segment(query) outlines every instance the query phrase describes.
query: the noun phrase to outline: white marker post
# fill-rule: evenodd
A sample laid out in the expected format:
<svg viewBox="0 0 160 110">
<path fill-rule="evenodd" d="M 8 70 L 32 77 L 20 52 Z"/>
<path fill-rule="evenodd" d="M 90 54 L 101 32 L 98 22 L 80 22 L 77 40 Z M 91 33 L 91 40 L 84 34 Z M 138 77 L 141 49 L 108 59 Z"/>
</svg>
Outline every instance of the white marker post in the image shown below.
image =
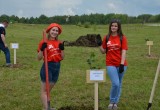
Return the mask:
<svg viewBox="0 0 160 110">
<path fill-rule="evenodd" d="M 160 58 L 159 61 L 157 68 L 156 73 L 153 84 L 151 93 L 148 105 L 147 110 L 151 110 L 152 103 L 155 92 L 157 81 L 158 83 L 158 78 L 160 70 Z"/>
<path fill-rule="evenodd" d="M 153 41 L 147 41 L 146 44 L 147 45 L 149 46 L 149 52 L 148 54 L 150 57 L 151 53 L 150 55 L 151 51 L 150 53 L 151 49 L 151 45 L 153 45 Z"/>
<path fill-rule="evenodd" d="M 105 82 L 106 80 L 106 70 L 105 69 L 102 69 L 98 70 L 87 70 L 86 73 L 86 79 L 87 83 L 94 83 L 95 88 L 94 91 L 94 110 L 98 110 L 98 83 L 101 82 Z"/>
<path fill-rule="evenodd" d="M 19 47 L 19 44 L 17 43 L 11 43 L 10 45 L 13 50 L 14 48 L 14 64 L 16 64 L 16 49 L 20 48 Z"/>
</svg>

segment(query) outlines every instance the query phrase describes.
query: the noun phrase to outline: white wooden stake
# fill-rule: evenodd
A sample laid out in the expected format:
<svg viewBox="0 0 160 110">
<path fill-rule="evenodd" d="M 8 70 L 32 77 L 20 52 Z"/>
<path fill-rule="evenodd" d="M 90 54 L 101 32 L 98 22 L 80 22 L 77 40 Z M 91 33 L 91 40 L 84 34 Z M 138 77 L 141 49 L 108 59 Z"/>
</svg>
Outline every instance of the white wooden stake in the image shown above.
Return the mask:
<svg viewBox="0 0 160 110">
<path fill-rule="evenodd" d="M 98 82 L 94 82 L 96 83 L 93 85 L 95 85 L 94 98 L 95 102 L 94 105 L 94 107 L 95 105 L 94 110 L 98 110 Z"/>
<path fill-rule="evenodd" d="M 17 43 L 11 43 L 10 45 L 13 50 L 14 48 L 14 64 L 16 64 L 16 49 L 20 48 L 19 47 L 19 44 Z"/>
<path fill-rule="evenodd" d="M 99 106 L 98 108 L 98 83 L 103 82 L 107 81 L 106 80 L 106 70 L 104 69 L 100 69 L 96 70 L 87 70 L 86 73 L 86 82 L 89 83 L 94 83 L 94 110 L 98 110 Z"/>
<path fill-rule="evenodd" d="M 159 61 L 156 72 L 155 78 L 153 84 L 151 93 L 149 101 L 149 103 L 152 103 L 153 98 L 156 86 L 158 79 L 158 77 L 160 69 L 160 59 Z"/>
<path fill-rule="evenodd" d="M 149 55 L 150 57 L 150 52 L 151 46 L 149 44 Z"/>
<path fill-rule="evenodd" d="M 146 45 L 148 45 L 149 49 L 148 55 L 150 56 L 151 54 L 151 45 L 153 45 L 153 41 L 147 41 Z"/>
<path fill-rule="evenodd" d="M 16 64 L 16 49 L 14 49 L 14 64 Z"/>
<path fill-rule="evenodd" d="M 159 61 L 156 72 L 155 78 L 153 84 L 151 93 L 148 105 L 147 110 L 151 110 L 152 103 L 155 91 L 156 85 L 158 80 L 158 76 L 160 71 L 160 58 Z"/>
</svg>

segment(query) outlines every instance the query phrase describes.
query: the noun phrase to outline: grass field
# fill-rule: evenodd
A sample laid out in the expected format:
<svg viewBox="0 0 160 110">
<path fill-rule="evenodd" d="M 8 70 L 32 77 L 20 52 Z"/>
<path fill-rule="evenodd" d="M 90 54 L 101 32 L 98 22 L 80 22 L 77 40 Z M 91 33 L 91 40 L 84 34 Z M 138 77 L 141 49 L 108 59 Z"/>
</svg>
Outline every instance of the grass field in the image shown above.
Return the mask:
<svg viewBox="0 0 160 110">
<path fill-rule="evenodd" d="M 48 26 L 46 25 L 40 25 L 18 24 L 11 24 L 7 29 L 7 44 L 15 42 L 19 43 L 19 48 L 17 51 L 17 68 L 12 68 L 0 67 L 0 110 L 41 110 L 42 107 L 40 99 L 40 79 L 39 72 L 43 61 L 37 61 L 37 49 L 38 43 L 42 37 L 42 30 Z M 119 110 L 146 110 L 148 103 L 158 63 L 160 56 L 160 27 L 156 26 L 148 26 L 140 24 L 126 24 L 122 25 L 123 33 L 127 36 L 129 48 L 127 52 L 128 69 L 124 77 L 123 84 L 123 88 L 122 94 L 119 105 Z M 60 110 L 93 110 L 94 104 L 94 84 L 86 84 L 86 71 L 89 67 L 86 61 L 89 57 L 91 52 L 95 52 L 97 59 L 98 59 L 96 63 L 102 67 L 100 68 L 105 68 L 105 55 L 101 54 L 98 48 L 84 47 L 65 47 L 65 59 L 61 63 L 61 70 L 59 80 L 54 89 L 51 93 L 51 106 L 53 106 Z M 101 34 L 103 37 L 108 31 L 108 26 L 104 25 L 97 25 L 95 29 L 95 27 L 86 28 L 73 25 L 63 25 L 63 31 L 59 38 L 61 40 L 65 40 L 72 41 L 76 40 L 79 36 L 89 34 Z M 99 104 L 100 110 L 106 110 L 109 103 L 109 93 L 111 84 L 109 79 L 107 75 L 107 82 L 99 84 Z M 152 110 L 160 110 L 160 80 L 158 80 L 155 93 L 153 100 Z M 154 44 L 151 48 L 151 57 L 147 57 L 148 52 L 148 48 L 145 41 L 146 38 L 153 41 Z M 4 55 L 1 51 L 0 56 L 0 65 L 4 65 L 5 61 Z M 10 49 L 11 53 L 11 59 L 13 64 L 13 49 Z"/>
</svg>

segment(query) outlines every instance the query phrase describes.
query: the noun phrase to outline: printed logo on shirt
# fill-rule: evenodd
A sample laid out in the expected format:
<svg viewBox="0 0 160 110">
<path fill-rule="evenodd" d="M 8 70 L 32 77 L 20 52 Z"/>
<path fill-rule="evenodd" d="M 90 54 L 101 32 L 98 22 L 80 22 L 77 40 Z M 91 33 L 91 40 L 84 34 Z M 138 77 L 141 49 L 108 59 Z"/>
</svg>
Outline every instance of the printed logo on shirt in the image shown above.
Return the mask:
<svg viewBox="0 0 160 110">
<path fill-rule="evenodd" d="M 117 43 L 113 44 L 112 43 L 111 41 L 108 41 L 107 44 L 108 49 L 109 47 L 108 51 L 114 50 L 118 50 L 119 48 Z"/>
<path fill-rule="evenodd" d="M 111 41 L 109 41 L 108 40 L 107 45 L 111 45 Z"/>
<path fill-rule="evenodd" d="M 53 45 L 49 45 L 48 48 L 50 49 L 54 48 Z"/>
</svg>

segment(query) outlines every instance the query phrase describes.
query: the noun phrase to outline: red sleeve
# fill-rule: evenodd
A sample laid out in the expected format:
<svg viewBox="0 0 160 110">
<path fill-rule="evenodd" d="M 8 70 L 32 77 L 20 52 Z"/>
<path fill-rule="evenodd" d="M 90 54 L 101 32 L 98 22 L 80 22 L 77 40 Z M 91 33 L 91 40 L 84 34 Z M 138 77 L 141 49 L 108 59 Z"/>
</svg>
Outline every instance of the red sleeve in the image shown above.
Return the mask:
<svg viewBox="0 0 160 110">
<path fill-rule="evenodd" d="M 106 40 L 106 36 L 105 35 L 102 42 L 102 46 L 105 50 L 107 47 Z"/>
<path fill-rule="evenodd" d="M 122 49 L 124 50 L 128 50 L 128 45 L 126 36 L 123 36 L 122 43 Z"/>
<path fill-rule="evenodd" d="M 58 40 L 59 43 L 63 43 L 65 41 Z"/>
<path fill-rule="evenodd" d="M 38 47 L 37 52 L 39 52 L 42 45 L 44 41 L 42 39 L 39 43 Z"/>
</svg>

